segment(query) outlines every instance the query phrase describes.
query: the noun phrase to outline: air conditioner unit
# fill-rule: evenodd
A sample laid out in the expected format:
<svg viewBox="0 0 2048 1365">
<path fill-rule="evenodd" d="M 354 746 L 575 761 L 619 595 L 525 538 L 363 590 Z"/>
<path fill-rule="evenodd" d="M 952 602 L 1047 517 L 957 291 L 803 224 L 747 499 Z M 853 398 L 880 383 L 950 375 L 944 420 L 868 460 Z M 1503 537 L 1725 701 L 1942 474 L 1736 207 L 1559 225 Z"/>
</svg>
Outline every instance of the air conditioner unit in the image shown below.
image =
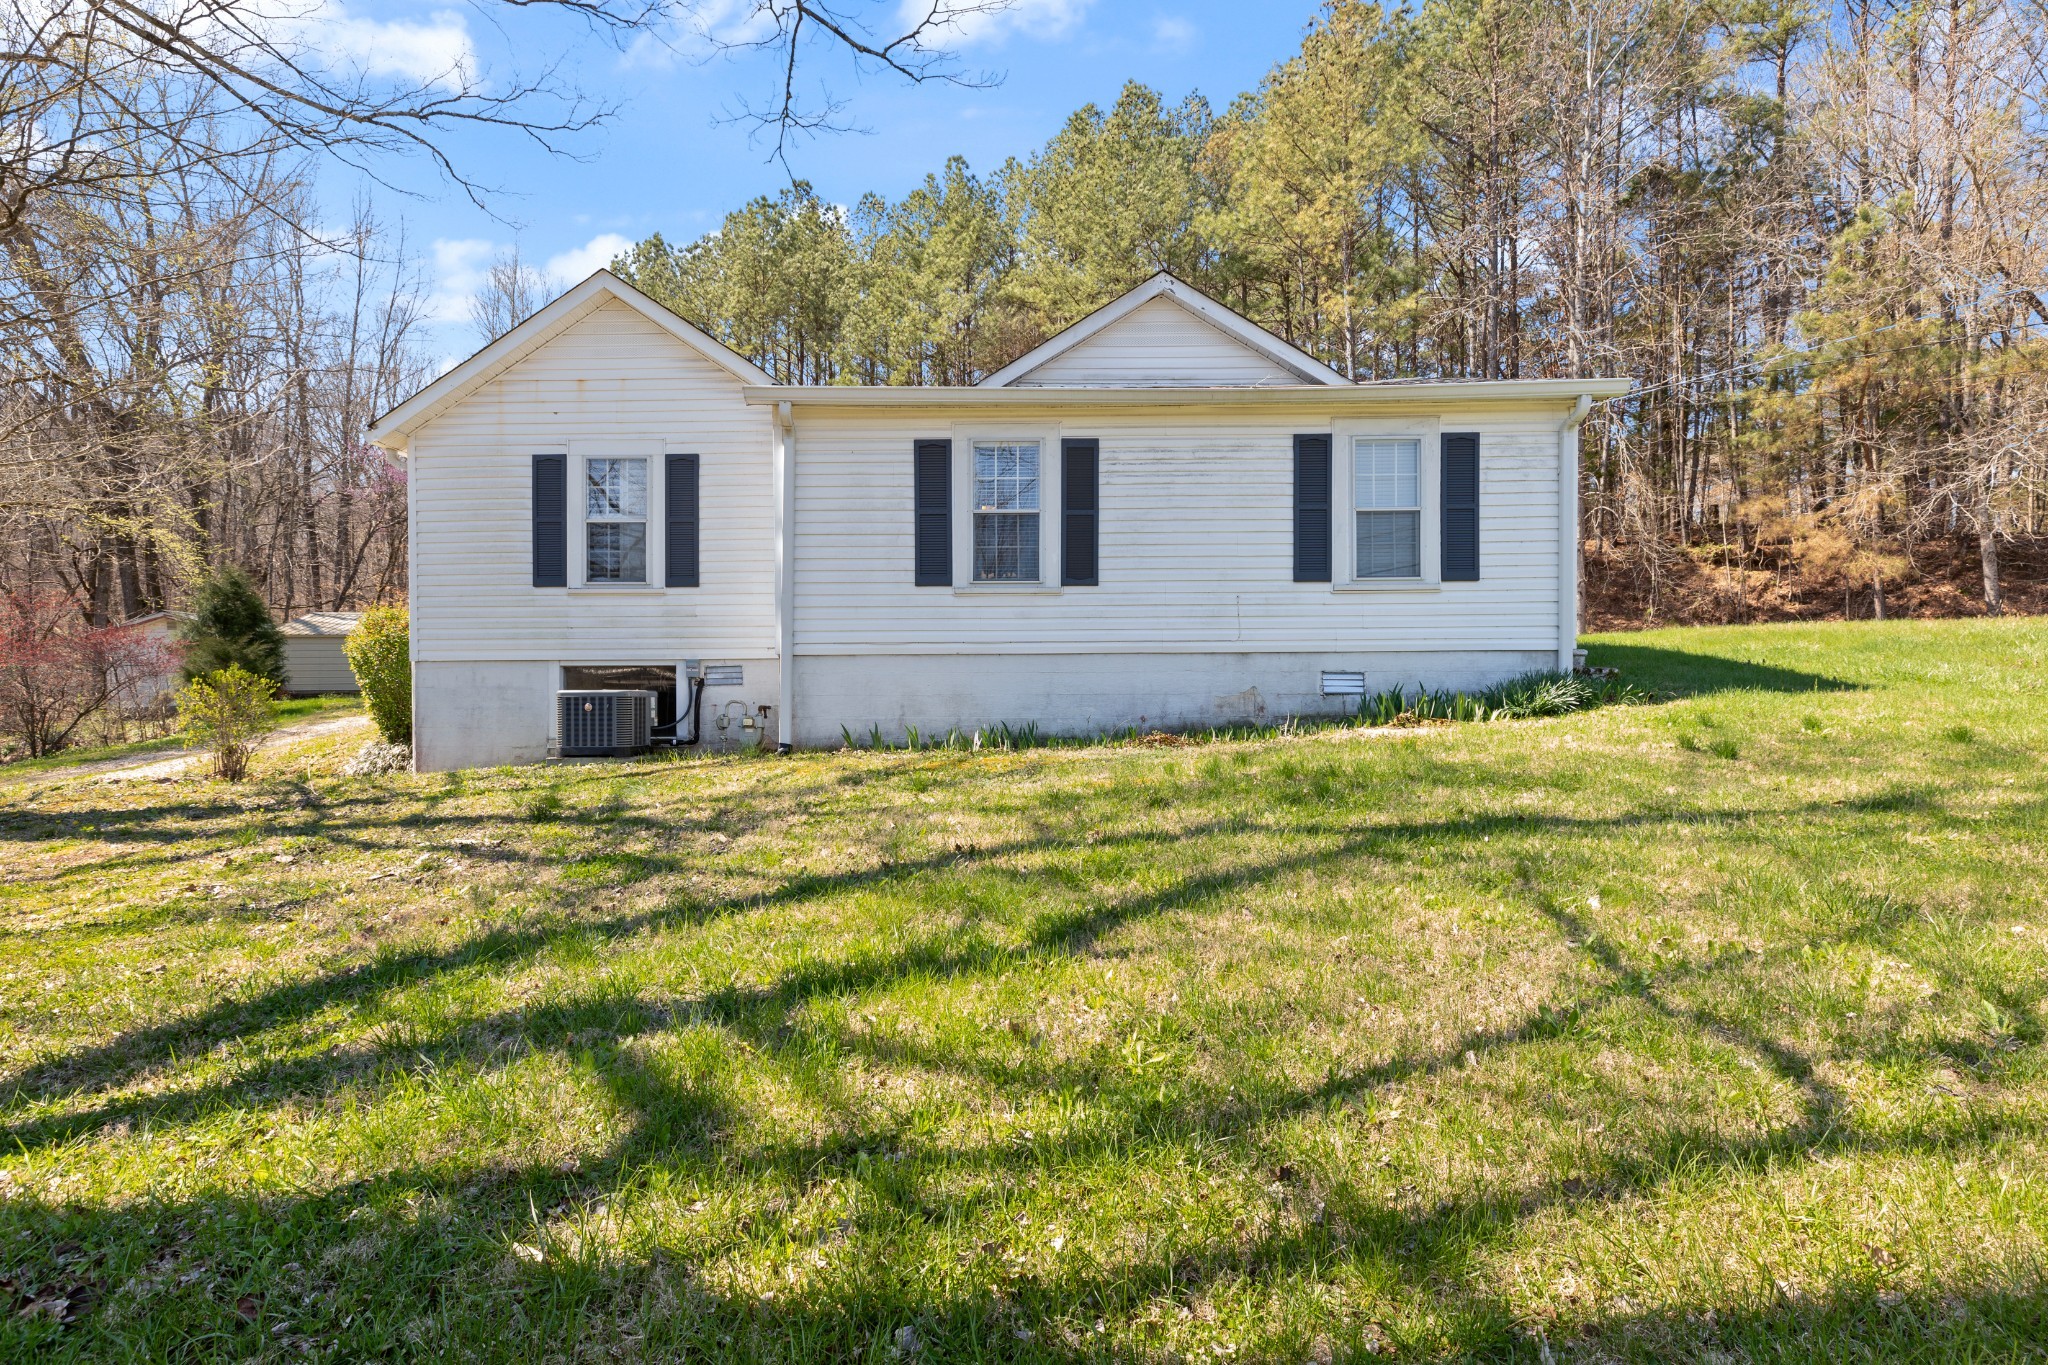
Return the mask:
<svg viewBox="0 0 2048 1365">
<path fill-rule="evenodd" d="M 577 690 L 557 692 L 558 753 L 563 757 L 624 756 L 649 750 L 657 696 L 651 691 L 608 690 Z"/>
</svg>

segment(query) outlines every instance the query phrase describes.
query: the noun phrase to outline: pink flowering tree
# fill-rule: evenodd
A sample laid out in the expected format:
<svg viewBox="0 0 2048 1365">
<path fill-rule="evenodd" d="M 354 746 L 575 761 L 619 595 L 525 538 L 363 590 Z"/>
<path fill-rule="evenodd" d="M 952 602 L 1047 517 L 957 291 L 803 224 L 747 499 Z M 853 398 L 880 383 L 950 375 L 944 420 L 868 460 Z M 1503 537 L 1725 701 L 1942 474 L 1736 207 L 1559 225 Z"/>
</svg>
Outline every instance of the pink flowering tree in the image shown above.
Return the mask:
<svg viewBox="0 0 2048 1365">
<path fill-rule="evenodd" d="M 166 645 L 131 627 L 88 625 L 72 600 L 60 593 L 0 593 L 0 731 L 35 758 L 66 748 L 85 722 L 103 713 L 125 707 L 161 688 L 175 661 Z"/>
</svg>

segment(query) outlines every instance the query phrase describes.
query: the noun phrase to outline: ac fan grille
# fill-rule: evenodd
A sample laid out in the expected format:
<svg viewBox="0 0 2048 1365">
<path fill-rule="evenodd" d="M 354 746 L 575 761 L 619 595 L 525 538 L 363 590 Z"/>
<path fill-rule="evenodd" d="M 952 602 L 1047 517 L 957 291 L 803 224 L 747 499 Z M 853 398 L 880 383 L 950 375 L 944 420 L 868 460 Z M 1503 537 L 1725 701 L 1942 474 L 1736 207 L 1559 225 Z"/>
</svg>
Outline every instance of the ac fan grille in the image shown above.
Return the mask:
<svg viewBox="0 0 2048 1365">
<path fill-rule="evenodd" d="M 560 750 L 564 755 L 609 754 L 648 747 L 652 694 L 641 692 L 565 692 L 558 695 Z"/>
</svg>

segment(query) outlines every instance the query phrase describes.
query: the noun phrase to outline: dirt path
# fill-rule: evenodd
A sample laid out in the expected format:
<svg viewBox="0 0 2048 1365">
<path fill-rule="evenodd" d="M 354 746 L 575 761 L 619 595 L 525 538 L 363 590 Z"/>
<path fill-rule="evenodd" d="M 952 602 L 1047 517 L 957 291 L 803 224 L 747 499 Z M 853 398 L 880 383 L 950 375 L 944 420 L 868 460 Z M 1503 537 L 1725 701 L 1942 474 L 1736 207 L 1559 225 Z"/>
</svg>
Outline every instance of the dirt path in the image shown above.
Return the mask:
<svg viewBox="0 0 2048 1365">
<path fill-rule="evenodd" d="M 203 755 L 190 747 L 160 751 L 128 758 L 105 760 L 23 774 L 19 781 L 53 782 L 95 776 L 107 781 L 148 780 L 181 775 L 189 764 Z M 340 717 L 314 718 L 279 727 L 265 738 L 262 747 L 268 749 L 332 735 L 356 728 L 367 728 L 370 723 L 368 716 L 358 714 Z M 0 781 L 6 780 L 4 770 L 0 768 Z"/>
</svg>

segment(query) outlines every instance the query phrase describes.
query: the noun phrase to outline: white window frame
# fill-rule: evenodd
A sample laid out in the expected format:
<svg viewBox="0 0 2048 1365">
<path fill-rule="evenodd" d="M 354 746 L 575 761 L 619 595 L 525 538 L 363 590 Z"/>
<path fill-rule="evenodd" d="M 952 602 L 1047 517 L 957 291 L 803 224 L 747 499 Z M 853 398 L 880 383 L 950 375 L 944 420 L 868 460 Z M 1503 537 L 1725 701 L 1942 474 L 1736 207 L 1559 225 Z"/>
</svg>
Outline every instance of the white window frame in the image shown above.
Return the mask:
<svg viewBox="0 0 2048 1365">
<path fill-rule="evenodd" d="M 963 425 L 953 428 L 953 578 L 955 594 L 1059 594 L 1063 493 L 1060 427 L 1028 423 L 996 425 Z M 974 494 L 975 444 L 1033 442 L 1039 449 L 1039 577 L 1035 580 L 977 580 L 974 576 L 975 505 Z"/>
<path fill-rule="evenodd" d="M 1333 564 L 1332 591 L 1369 592 L 1435 590 L 1441 587 L 1441 547 L 1440 448 L 1441 418 L 1398 417 L 1342 420 L 1333 423 L 1334 504 L 1339 513 L 1334 537 L 1337 563 Z M 1358 572 L 1358 500 L 1356 446 L 1360 440 L 1408 440 L 1416 442 L 1419 503 L 1419 574 L 1413 577 L 1359 577 Z"/>
<path fill-rule="evenodd" d="M 663 482 L 665 467 L 662 446 L 638 442 L 591 441 L 570 443 L 571 496 L 576 519 L 575 552 L 577 556 L 572 581 L 579 590 L 630 592 L 662 591 L 665 522 L 658 510 L 665 506 Z M 589 578 L 589 527 L 594 523 L 588 512 L 589 465 L 593 460 L 634 459 L 643 461 L 647 469 L 647 492 L 644 578 L 638 582 Z M 598 518 L 600 524 L 627 519 Z"/>
</svg>

